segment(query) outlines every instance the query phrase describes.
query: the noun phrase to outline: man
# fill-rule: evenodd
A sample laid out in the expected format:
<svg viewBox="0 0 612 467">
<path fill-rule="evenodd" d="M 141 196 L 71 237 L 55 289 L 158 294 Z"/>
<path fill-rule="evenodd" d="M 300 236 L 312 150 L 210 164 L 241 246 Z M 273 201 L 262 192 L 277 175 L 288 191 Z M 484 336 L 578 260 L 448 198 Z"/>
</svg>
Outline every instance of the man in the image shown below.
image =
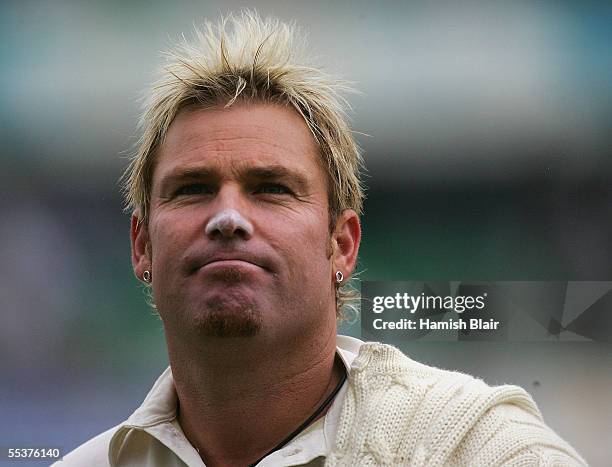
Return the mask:
<svg viewBox="0 0 612 467">
<path fill-rule="evenodd" d="M 361 158 L 341 109 L 343 84 L 296 59 L 293 27 L 246 12 L 218 28 L 208 25 L 194 43 L 184 43 L 174 51 L 160 81 L 154 86 L 142 120 L 143 132 L 138 151 L 126 173 L 127 203 L 133 213 L 131 227 L 132 261 L 136 276 L 150 286 L 153 301 L 163 322 L 171 367 L 159 378 L 142 405 L 125 422 L 91 440 L 66 457 L 63 465 L 195 466 L 300 465 L 584 465 L 579 455 L 547 428 L 531 398 L 518 387 L 491 388 L 469 376 L 431 368 L 412 361 L 391 346 L 336 336 L 336 318 L 351 294 L 343 289 L 355 266 L 361 236 L 359 218 L 364 194 L 359 181 Z"/>
</svg>

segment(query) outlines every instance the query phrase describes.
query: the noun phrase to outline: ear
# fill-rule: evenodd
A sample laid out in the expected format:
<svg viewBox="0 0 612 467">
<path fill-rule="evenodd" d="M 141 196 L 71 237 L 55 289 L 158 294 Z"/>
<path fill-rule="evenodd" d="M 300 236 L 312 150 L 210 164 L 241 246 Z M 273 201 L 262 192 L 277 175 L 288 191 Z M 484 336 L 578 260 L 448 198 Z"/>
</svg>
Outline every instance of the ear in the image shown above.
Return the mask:
<svg viewBox="0 0 612 467">
<path fill-rule="evenodd" d="M 147 226 L 142 222 L 140 221 L 139 212 L 135 211 L 131 218 L 131 227 L 130 231 L 131 243 L 131 256 L 133 269 L 137 278 L 142 281 L 143 274 L 145 270 L 151 270 L 152 261 L 151 261 L 149 237 Z"/>
<path fill-rule="evenodd" d="M 332 279 L 335 283 L 335 275 L 338 270 L 342 272 L 347 279 L 355 267 L 357 260 L 361 237 L 361 229 L 358 215 L 352 209 L 346 209 L 338 217 L 332 238 L 333 251 L 332 255 L 333 277 Z"/>
</svg>

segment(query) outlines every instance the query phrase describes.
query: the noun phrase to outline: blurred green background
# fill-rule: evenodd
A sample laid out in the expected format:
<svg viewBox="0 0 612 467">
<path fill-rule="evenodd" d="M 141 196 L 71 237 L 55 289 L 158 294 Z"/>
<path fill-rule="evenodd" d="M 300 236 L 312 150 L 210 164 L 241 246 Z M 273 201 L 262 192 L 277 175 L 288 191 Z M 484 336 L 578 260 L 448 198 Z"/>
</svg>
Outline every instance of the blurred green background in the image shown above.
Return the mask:
<svg viewBox="0 0 612 467">
<path fill-rule="evenodd" d="M 2 196 L 0 200 L 0 293 L 3 321 L 0 331 L 0 408 L 5 417 L 0 433 L 4 445 L 59 445 L 68 451 L 90 437 L 125 419 L 138 405 L 167 362 L 161 324 L 146 305 L 142 287 L 133 276 L 129 256 L 129 217 L 123 214 L 118 182 L 136 134 L 137 99 L 161 61 L 159 52 L 201 20 L 244 7 L 298 22 L 309 34 L 309 42 L 326 69 L 353 81 L 362 94 L 351 96 L 355 131 L 366 158 L 368 191 L 360 268 L 367 280 L 612 280 L 612 27 L 612 6 L 603 2 L 370 2 L 190 1 L 177 2 L 55 1 L 0 3 L 0 140 Z M 533 394 L 547 421 L 595 466 L 609 463 L 612 352 L 609 343 L 414 343 L 401 345 L 413 358 L 427 363 L 473 373 L 492 383 L 519 383 Z M 359 336 L 358 327 L 343 326 L 343 331 Z"/>
</svg>

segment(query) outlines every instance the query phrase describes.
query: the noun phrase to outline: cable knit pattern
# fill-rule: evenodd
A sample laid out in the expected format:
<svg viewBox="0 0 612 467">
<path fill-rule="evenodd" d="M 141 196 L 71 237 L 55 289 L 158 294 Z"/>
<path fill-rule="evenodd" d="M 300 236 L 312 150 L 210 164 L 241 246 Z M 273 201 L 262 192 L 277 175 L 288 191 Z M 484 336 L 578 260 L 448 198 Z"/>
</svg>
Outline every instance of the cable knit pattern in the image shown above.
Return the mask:
<svg viewBox="0 0 612 467">
<path fill-rule="evenodd" d="M 470 466 L 583 466 L 587 464 L 577 452 L 555 434 L 545 423 L 532 398 L 521 388 L 514 386 L 490 387 L 480 380 L 461 373 L 446 371 L 424 365 L 410 359 L 392 346 L 376 343 L 363 344 L 351 368 L 348 391 L 342 410 L 335 445 L 326 462 L 325 466 Z"/>
</svg>

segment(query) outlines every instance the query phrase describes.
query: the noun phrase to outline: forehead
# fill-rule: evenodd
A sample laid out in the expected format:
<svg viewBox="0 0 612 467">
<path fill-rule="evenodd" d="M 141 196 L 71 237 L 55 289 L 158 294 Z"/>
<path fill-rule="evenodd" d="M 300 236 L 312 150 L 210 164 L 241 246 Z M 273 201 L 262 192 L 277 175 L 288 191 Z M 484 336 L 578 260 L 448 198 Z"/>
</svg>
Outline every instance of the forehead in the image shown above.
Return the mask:
<svg viewBox="0 0 612 467">
<path fill-rule="evenodd" d="M 165 175 L 177 169 L 192 167 L 230 167 L 234 169 L 257 166 L 280 165 L 303 172 L 310 178 L 319 179 L 325 184 L 325 175 L 319 155 L 319 150 L 314 138 L 302 117 L 294 109 L 270 104 L 241 104 L 229 108 L 191 109 L 181 111 L 174 120 L 158 153 L 153 176 L 153 185 Z"/>
</svg>

